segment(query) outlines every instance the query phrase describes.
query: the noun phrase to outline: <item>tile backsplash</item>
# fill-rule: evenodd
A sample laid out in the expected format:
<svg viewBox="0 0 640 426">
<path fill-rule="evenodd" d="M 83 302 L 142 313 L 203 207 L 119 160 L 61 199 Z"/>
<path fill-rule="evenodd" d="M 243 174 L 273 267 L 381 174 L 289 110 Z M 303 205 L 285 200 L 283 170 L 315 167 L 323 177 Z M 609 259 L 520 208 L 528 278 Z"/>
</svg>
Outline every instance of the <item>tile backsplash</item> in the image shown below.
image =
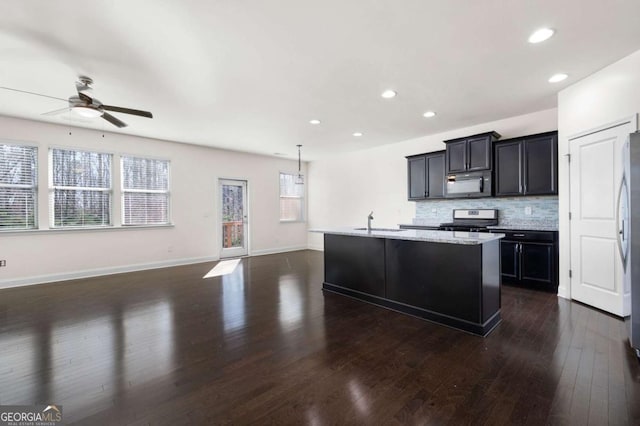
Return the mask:
<svg viewBox="0 0 640 426">
<path fill-rule="evenodd" d="M 416 202 L 416 213 L 415 224 L 426 224 L 452 222 L 452 209 L 499 209 L 499 225 L 506 225 L 527 222 L 539 222 L 553 225 L 558 223 L 558 196 L 532 196 L 530 197 L 508 197 L 502 198 L 429 200 Z"/>
</svg>

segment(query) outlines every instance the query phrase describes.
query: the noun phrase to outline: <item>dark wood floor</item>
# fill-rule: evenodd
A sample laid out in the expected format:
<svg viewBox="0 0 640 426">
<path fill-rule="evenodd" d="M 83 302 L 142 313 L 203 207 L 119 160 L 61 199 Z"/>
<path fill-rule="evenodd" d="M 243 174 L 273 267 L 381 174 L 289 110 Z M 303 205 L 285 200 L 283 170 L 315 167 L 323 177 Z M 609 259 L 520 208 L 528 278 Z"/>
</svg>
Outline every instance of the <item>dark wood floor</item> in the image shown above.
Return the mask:
<svg viewBox="0 0 640 426">
<path fill-rule="evenodd" d="M 503 287 L 503 321 L 489 337 L 482 338 L 321 291 L 323 267 L 322 252 L 303 251 L 244 259 L 236 273 L 220 278 L 201 279 L 214 263 L 162 269 L 0 291 L 0 404 L 62 403 L 66 421 L 87 424 L 382 424 L 513 424 L 640 425 L 640 366 L 630 350 L 621 320 L 550 294 Z"/>
</svg>

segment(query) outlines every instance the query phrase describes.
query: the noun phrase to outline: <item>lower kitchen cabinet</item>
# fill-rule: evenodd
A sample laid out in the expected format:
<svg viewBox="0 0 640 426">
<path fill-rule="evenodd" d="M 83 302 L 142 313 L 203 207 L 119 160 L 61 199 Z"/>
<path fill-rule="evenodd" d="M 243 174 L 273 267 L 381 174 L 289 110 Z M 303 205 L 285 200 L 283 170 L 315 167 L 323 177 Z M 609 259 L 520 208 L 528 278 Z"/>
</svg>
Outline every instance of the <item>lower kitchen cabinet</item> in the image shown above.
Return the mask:
<svg viewBox="0 0 640 426">
<path fill-rule="evenodd" d="M 501 271 L 502 283 L 522 286 L 556 292 L 558 285 L 558 249 L 557 232 L 551 231 L 530 231 L 492 230 L 507 235 L 501 241 Z"/>
<path fill-rule="evenodd" d="M 530 283 L 534 285 L 540 284 L 548 287 L 553 285 L 555 281 L 553 274 L 555 262 L 554 259 L 554 243 L 520 242 L 521 260 L 521 268 L 520 279 L 525 283 Z"/>
<path fill-rule="evenodd" d="M 512 241 L 507 241 L 503 239 L 501 242 L 501 273 L 503 281 L 508 280 L 518 279 L 520 266 L 519 255 L 519 243 Z"/>
</svg>

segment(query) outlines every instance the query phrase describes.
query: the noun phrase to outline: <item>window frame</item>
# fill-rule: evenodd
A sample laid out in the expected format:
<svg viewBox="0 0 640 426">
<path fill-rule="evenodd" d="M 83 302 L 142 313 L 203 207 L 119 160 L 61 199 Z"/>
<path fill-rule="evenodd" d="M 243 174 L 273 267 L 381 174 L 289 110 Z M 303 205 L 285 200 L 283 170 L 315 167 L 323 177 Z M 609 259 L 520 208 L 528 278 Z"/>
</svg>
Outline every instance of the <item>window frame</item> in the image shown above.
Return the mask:
<svg viewBox="0 0 640 426">
<path fill-rule="evenodd" d="M 295 179 L 298 174 L 297 172 L 280 171 L 278 175 L 279 209 L 279 223 L 306 223 L 306 184 L 302 184 L 303 188 L 301 196 L 297 196 L 285 195 L 282 194 L 282 188 L 280 182 L 281 175 L 287 175 L 291 176 Z M 283 219 L 281 215 L 280 208 L 282 198 L 287 199 L 297 199 L 301 200 L 300 217 L 296 219 Z M 303 178 L 305 176 L 302 174 Z"/>
<path fill-rule="evenodd" d="M 48 195 L 49 211 L 49 229 L 58 231 L 63 230 L 114 229 L 113 203 L 114 199 L 113 195 L 114 191 L 114 160 L 115 154 L 109 151 L 92 149 L 84 147 L 62 146 L 52 146 L 48 147 L 48 181 L 49 191 Z M 55 150 L 81 152 L 105 155 L 110 156 L 110 185 L 108 189 L 94 187 L 54 186 L 54 179 L 53 175 L 54 171 L 54 157 L 53 153 Z M 109 223 L 102 225 L 83 225 L 63 226 L 55 225 L 55 189 L 66 190 L 91 191 L 107 193 L 109 198 Z"/>
<path fill-rule="evenodd" d="M 33 188 L 33 194 L 34 204 L 33 211 L 33 226 L 21 228 L 11 227 L 5 228 L 0 226 L 0 232 L 4 233 L 7 232 L 32 232 L 35 230 L 39 230 L 39 185 L 38 185 L 40 173 L 39 152 L 39 146 L 36 144 L 25 142 L 15 141 L 0 139 L 0 145 L 16 146 L 26 148 L 30 148 L 34 150 L 35 166 L 35 174 L 33 184 L 32 186 L 21 184 L 20 185 L 14 184 L 4 184 L 0 183 L 0 188 L 17 188 L 24 189 Z"/>
<path fill-rule="evenodd" d="M 173 226 L 172 217 L 171 198 L 171 160 L 164 158 L 145 156 L 134 154 L 120 154 L 120 177 L 120 197 L 121 209 L 120 225 L 127 228 L 154 227 Z M 130 158 L 135 158 L 145 160 L 162 161 L 167 163 L 167 191 L 160 190 L 136 189 L 125 189 L 124 184 L 124 161 L 125 157 Z M 163 223 L 143 224 L 125 224 L 125 195 L 128 193 L 167 194 L 167 222 Z"/>
</svg>

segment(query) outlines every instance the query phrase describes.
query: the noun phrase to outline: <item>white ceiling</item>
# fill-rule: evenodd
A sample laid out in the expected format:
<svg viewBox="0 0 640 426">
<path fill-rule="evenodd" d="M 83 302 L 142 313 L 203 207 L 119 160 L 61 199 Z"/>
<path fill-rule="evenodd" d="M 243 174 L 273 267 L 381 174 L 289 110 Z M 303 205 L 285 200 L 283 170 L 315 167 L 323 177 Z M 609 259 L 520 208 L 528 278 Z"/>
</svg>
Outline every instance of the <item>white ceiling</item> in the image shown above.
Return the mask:
<svg viewBox="0 0 640 426">
<path fill-rule="evenodd" d="M 75 94 L 74 82 L 81 73 L 95 79 L 94 96 L 104 103 L 152 111 L 154 120 L 114 113 L 130 125 L 121 131 L 101 119 L 83 121 L 69 113 L 62 116 L 41 116 L 45 112 L 65 107 L 64 101 L 0 90 L 0 115 L 4 115 L 272 155 L 277 152 L 297 157 L 295 144 L 303 144 L 303 160 L 316 159 L 328 154 L 392 143 L 446 130 L 555 107 L 557 91 L 640 48 L 640 0 L 485 0 L 481 1 L 459 0 L 324 0 L 320 1 L 288 0 L 183 0 L 179 1 L 85 0 L 41 1 L 26 0 L 0 2 L 0 85 L 65 98 Z M 555 38 L 534 46 L 525 41 L 532 31 L 544 25 L 557 29 Z M 569 80 L 553 85 L 546 81 L 555 72 L 568 72 Z M 383 100 L 379 94 L 389 87 L 399 92 L 395 99 Z M 421 116 L 426 110 L 437 110 L 438 116 L 428 120 Z M 307 122 L 315 117 L 323 121 L 318 127 Z M 351 136 L 356 130 L 365 133 L 360 139 Z"/>
</svg>

